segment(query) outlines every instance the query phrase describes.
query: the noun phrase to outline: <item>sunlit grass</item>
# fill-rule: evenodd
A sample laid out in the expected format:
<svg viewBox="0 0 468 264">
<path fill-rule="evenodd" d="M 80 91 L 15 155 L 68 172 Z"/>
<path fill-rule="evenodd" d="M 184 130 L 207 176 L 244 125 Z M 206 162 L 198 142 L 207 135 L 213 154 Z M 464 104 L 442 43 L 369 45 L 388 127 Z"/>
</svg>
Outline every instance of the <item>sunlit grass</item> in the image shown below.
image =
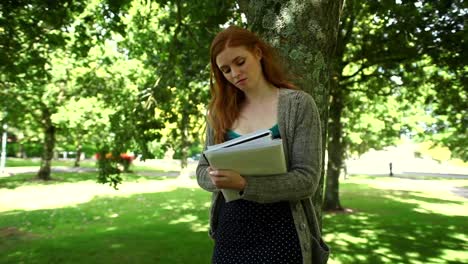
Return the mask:
<svg viewBox="0 0 468 264">
<path fill-rule="evenodd" d="M 207 235 L 208 221 L 209 193 L 200 191 L 193 180 L 158 179 L 133 176 L 127 178 L 125 183 L 119 186 L 119 190 L 87 180 L 77 182 L 35 183 L 28 186 L 20 186 L 14 189 L 0 189 L 0 263 L 209 263 L 211 242 Z M 66 179 L 72 175 L 56 175 Z"/>
<path fill-rule="evenodd" d="M 95 183 L 96 174 L 90 173 L 54 174 L 58 180 L 46 183 L 31 180 L 33 174 L 0 179 L 0 263 L 209 263 L 212 247 L 212 243 L 207 234 L 210 194 L 199 189 L 194 180 L 184 179 L 144 177 L 132 174 L 125 174 L 125 183 L 116 190 L 109 186 Z M 353 177 L 342 182 L 340 186 L 342 203 L 345 207 L 353 209 L 354 213 L 338 214 L 324 214 L 324 230 L 325 238 L 332 248 L 331 263 L 341 264 L 368 263 L 467 263 L 468 225 L 466 220 L 467 200 L 453 193 L 451 188 L 467 186 L 467 180 L 412 180 L 384 177 Z"/>
<path fill-rule="evenodd" d="M 8 157 L 6 160 L 6 167 L 23 167 L 40 166 L 40 159 L 38 158 L 28 159 L 24 159 L 14 158 Z M 73 167 L 75 163 L 75 161 L 70 159 L 71 160 L 60 160 L 62 159 L 54 160 L 56 159 L 52 160 L 52 166 L 56 166 Z M 83 160 L 85 161 L 80 161 L 80 167 L 87 168 L 95 168 L 96 164 L 94 160 Z"/>
<path fill-rule="evenodd" d="M 417 180 L 383 177 L 353 177 L 340 183 L 342 205 L 355 211 L 351 214 L 326 214 L 324 220 L 324 231 L 326 240 L 330 243 L 333 251 L 331 263 L 468 263 L 468 254 L 466 250 L 468 224 L 466 217 L 468 213 L 468 200 L 454 193 L 453 188 L 467 186 L 468 180 Z"/>
<path fill-rule="evenodd" d="M 0 212 L 18 209 L 21 210 L 28 210 L 49 209 L 66 207 L 88 202 L 98 196 L 115 197 L 127 197 L 134 194 L 141 193 L 151 193 L 172 191 L 181 186 L 181 182 L 177 179 L 165 180 L 149 180 L 143 177 L 132 177 L 131 182 L 127 176 L 127 181 L 118 186 L 118 191 L 108 185 L 97 184 L 95 180 L 90 180 L 75 182 L 65 182 L 59 181 L 52 184 L 50 183 L 42 185 L 32 184 L 11 189 L 3 190 L 0 193 Z M 195 184 L 192 180 L 191 184 L 185 183 L 183 187 L 196 188 Z M 88 175 L 96 176 L 94 174 L 88 173 Z"/>
<path fill-rule="evenodd" d="M 156 163 L 152 163 L 143 161 L 135 161 L 130 167 L 131 172 L 157 172 L 176 171 L 180 171 L 180 163 L 176 161 L 172 160 L 166 161 L 160 161 Z M 6 160 L 6 167 L 36 167 L 40 166 L 40 158 L 24 159 L 8 157 Z M 70 159 L 66 160 L 60 159 L 52 159 L 52 167 L 67 167 L 72 168 L 75 164 L 74 160 Z M 80 161 L 80 168 L 91 168 L 96 169 L 97 167 L 96 161 L 91 159 L 88 159 Z M 191 168 L 194 169 L 194 164 L 190 164 Z"/>
</svg>

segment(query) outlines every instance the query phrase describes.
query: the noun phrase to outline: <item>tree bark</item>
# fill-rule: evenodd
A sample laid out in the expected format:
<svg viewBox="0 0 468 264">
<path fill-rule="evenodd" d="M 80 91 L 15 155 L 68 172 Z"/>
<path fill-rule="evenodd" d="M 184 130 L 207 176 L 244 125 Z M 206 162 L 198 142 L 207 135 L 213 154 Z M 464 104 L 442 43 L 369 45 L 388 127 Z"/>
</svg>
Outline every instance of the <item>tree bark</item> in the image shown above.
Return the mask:
<svg viewBox="0 0 468 264">
<path fill-rule="evenodd" d="M 182 115 L 183 115 L 182 119 L 181 128 L 181 135 L 182 135 L 180 148 L 181 146 L 181 155 L 180 159 L 181 163 L 181 169 L 183 170 L 187 168 L 188 164 L 188 153 L 189 149 L 188 132 L 188 127 L 189 117 L 187 113 L 183 112 Z"/>
<path fill-rule="evenodd" d="M 80 162 L 82 151 L 82 147 L 81 143 L 78 143 L 77 146 L 76 151 L 76 155 L 75 160 L 74 167 L 80 167 Z"/>
<path fill-rule="evenodd" d="M 42 155 L 40 169 L 37 175 L 38 178 L 44 180 L 51 180 L 51 161 L 53 157 L 53 152 L 55 145 L 55 137 L 56 129 L 52 122 L 51 118 L 51 114 L 48 109 L 43 109 L 42 113 L 43 121 L 42 123 L 44 130 L 43 154 Z"/>
<path fill-rule="evenodd" d="M 343 150 L 342 129 L 341 116 L 344 106 L 343 91 L 339 89 L 339 86 L 336 80 L 332 80 L 331 91 L 331 101 L 329 110 L 330 120 L 329 118 L 328 158 L 326 184 L 325 193 L 325 198 L 323 208 L 325 210 L 342 210 L 339 198 L 339 177 L 343 162 Z"/>
<path fill-rule="evenodd" d="M 23 141 L 18 141 L 18 150 L 16 154 L 16 157 L 24 159 L 25 158 L 27 158 L 26 154 L 24 150 L 24 146 L 22 142 Z"/>
<path fill-rule="evenodd" d="M 322 126 L 322 172 L 318 190 L 314 197 L 314 201 L 320 220 L 323 195 L 324 163 L 327 136 L 327 127 L 329 99 L 329 89 L 331 74 L 332 59 L 336 48 L 339 22 L 343 4 L 343 0 L 330 1 L 320 0 L 309 1 L 299 0 L 278 1 L 274 0 L 238 0 L 239 6 L 246 15 L 249 28 L 260 35 L 277 49 L 287 63 L 290 72 L 294 77 L 294 83 L 314 97 L 320 114 Z"/>
<path fill-rule="evenodd" d="M 352 1 L 346 3 L 345 10 L 347 15 L 347 19 L 342 20 L 340 26 L 341 26 L 337 36 L 337 46 L 332 59 L 332 75 L 330 89 L 330 99 L 328 129 L 329 134 L 327 139 L 328 145 L 328 160 L 324 204 L 323 209 L 332 211 L 343 210 L 340 202 L 339 193 L 339 176 L 344 163 L 344 155 L 346 148 L 343 138 L 343 124 L 341 119 L 345 106 L 345 101 L 348 96 L 349 92 L 344 86 L 339 83 L 342 81 L 343 71 L 345 66 L 344 57 L 346 46 L 352 35 L 352 31 L 355 21 L 355 15 L 353 12 L 355 3 Z"/>
</svg>

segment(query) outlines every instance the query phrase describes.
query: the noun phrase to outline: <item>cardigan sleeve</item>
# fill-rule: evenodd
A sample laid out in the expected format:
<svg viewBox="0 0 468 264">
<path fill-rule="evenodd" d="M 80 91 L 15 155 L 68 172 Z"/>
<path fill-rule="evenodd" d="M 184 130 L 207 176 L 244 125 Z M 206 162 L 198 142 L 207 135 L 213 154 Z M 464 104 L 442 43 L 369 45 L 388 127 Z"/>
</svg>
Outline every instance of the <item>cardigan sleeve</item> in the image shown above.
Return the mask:
<svg viewBox="0 0 468 264">
<path fill-rule="evenodd" d="M 321 172 L 321 133 L 319 116 L 317 108 L 313 99 L 308 93 L 300 93 L 304 96 L 296 96 L 297 103 L 290 106 L 298 108 L 295 116 L 295 120 L 288 120 L 293 122 L 294 127 L 292 135 L 286 135 L 288 139 L 288 148 L 290 163 L 290 167 L 288 172 L 284 174 L 271 175 L 265 176 L 245 176 L 247 183 L 242 196 L 243 199 L 250 200 L 262 203 L 267 203 L 288 200 L 299 200 L 304 199 L 313 195 L 317 189 Z"/>
<path fill-rule="evenodd" d="M 218 191 L 217 187 L 213 184 L 210 178 L 207 170 L 209 166 L 209 164 L 203 154 L 200 157 L 196 170 L 196 173 L 197 181 L 200 187 L 207 191 L 211 192 Z M 207 121 L 206 129 L 205 144 L 203 150 L 206 150 L 208 145 L 213 145 L 214 140 L 214 136 L 213 131 L 211 127 Z"/>
</svg>

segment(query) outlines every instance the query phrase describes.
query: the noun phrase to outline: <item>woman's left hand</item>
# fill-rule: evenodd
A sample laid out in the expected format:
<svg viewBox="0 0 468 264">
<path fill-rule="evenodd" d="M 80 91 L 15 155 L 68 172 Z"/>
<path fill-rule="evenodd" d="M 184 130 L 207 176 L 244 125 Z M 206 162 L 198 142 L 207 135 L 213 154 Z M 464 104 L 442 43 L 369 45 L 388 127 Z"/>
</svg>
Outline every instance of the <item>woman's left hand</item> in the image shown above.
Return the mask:
<svg viewBox="0 0 468 264">
<path fill-rule="evenodd" d="M 246 181 L 238 172 L 230 170 L 220 170 L 212 169 L 211 166 L 208 170 L 211 180 L 216 187 L 220 189 L 233 189 L 241 191 L 244 190 L 244 189 L 246 185 Z"/>
</svg>

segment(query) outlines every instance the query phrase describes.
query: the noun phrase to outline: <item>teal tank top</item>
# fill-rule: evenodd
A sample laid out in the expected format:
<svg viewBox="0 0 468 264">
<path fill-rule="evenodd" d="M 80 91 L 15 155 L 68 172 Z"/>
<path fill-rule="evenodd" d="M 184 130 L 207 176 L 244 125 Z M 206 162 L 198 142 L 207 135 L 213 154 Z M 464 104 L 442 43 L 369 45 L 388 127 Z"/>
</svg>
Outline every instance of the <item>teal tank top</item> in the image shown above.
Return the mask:
<svg viewBox="0 0 468 264">
<path fill-rule="evenodd" d="M 273 138 L 280 138 L 280 134 L 278 124 L 276 124 L 268 130 L 272 131 L 272 134 Z M 227 138 L 226 140 L 231 140 L 236 138 L 241 136 L 243 136 L 237 133 L 232 130 L 228 130 L 226 134 Z"/>
</svg>

